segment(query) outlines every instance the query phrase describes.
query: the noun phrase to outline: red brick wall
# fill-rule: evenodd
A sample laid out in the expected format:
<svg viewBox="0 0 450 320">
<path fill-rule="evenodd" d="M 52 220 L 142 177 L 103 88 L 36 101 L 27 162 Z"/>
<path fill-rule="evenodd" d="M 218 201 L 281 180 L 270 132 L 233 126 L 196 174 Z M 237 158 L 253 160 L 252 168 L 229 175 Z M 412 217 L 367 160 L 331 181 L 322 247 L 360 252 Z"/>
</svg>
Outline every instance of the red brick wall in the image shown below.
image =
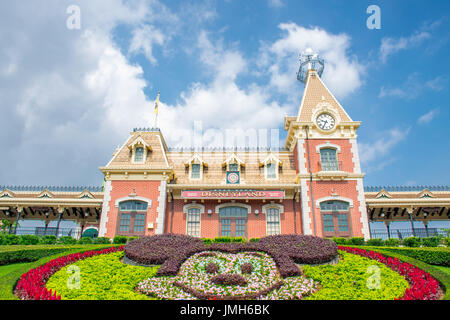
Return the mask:
<svg viewBox="0 0 450 320">
<path fill-rule="evenodd" d="M 357 197 L 358 195 L 356 188 L 357 182 L 356 180 L 347 180 L 343 181 L 313 181 L 313 186 L 314 206 L 316 201 L 322 198 L 329 197 L 333 191 L 339 196 L 353 200 L 353 207 L 350 208 L 349 223 L 351 229 L 351 233 L 350 237 L 363 237 L 362 232 L 361 213 L 359 210 L 359 202 Z M 323 233 L 322 217 L 320 212 L 320 208 L 315 207 L 316 227 L 316 235 L 322 237 Z M 313 223 L 312 208 L 310 214 L 311 222 L 311 227 L 314 235 L 314 225 Z M 308 197 L 310 197 L 310 181 L 307 182 L 308 190 Z"/>
<path fill-rule="evenodd" d="M 115 201 L 120 198 L 126 197 L 135 191 L 137 196 L 144 197 L 152 200 L 152 204 L 148 208 L 144 227 L 145 235 L 153 235 L 156 229 L 156 222 L 159 192 L 160 181 L 112 181 L 111 200 L 108 205 L 109 205 L 108 219 L 106 226 L 107 231 L 105 236 L 111 238 L 115 236 L 116 232 L 118 213 L 118 208 L 115 207 Z M 154 229 L 146 229 L 149 222 L 154 222 Z"/>
<path fill-rule="evenodd" d="M 241 202 L 237 201 L 235 202 L 245 204 L 251 206 L 251 212 L 248 216 L 247 227 L 247 238 L 258 238 L 266 236 L 266 218 L 262 211 L 262 206 L 266 204 L 259 200 L 254 200 L 247 203 L 244 201 Z M 218 201 L 210 200 L 203 203 L 196 202 L 205 206 L 205 212 L 201 216 L 201 237 L 210 238 L 214 238 L 220 236 L 220 227 L 219 214 L 215 212 L 215 206 L 219 205 Z M 165 232 L 169 233 L 186 234 L 186 215 L 183 211 L 183 206 L 193 202 L 184 202 L 184 200 L 174 200 L 174 212 L 172 220 L 172 203 L 167 203 L 167 222 Z M 280 214 L 281 233 L 286 234 L 293 234 L 295 230 L 294 223 L 293 203 L 292 200 L 283 200 L 283 202 L 274 202 L 284 206 L 284 213 Z M 299 202 L 296 202 L 296 216 L 297 234 L 302 234 L 301 213 L 301 207 Z M 253 212 L 256 210 L 260 211 L 258 215 Z M 211 210 L 212 214 L 208 215 L 208 210 Z M 221 204 L 229 202 L 222 201 Z"/>
<path fill-rule="evenodd" d="M 353 155 L 351 151 L 351 144 L 349 140 L 337 139 L 309 139 L 309 146 L 311 166 L 311 171 L 314 173 L 320 171 L 320 154 L 316 150 L 316 146 L 323 144 L 327 141 L 331 144 L 338 145 L 341 152 L 337 154 L 338 161 L 342 163 L 342 171 L 350 172 L 354 172 L 354 165 L 352 159 Z M 306 167 L 308 168 L 308 157 L 305 153 Z M 306 139 L 304 143 L 304 149 L 306 153 L 306 143 Z"/>
</svg>

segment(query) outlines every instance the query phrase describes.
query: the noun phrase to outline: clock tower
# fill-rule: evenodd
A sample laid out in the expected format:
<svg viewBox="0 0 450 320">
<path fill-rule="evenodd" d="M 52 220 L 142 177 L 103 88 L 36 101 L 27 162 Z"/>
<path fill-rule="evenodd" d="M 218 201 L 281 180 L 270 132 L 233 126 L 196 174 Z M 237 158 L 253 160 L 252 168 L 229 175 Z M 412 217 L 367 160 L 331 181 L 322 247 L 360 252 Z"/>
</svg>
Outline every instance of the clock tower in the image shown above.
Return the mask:
<svg viewBox="0 0 450 320">
<path fill-rule="evenodd" d="M 288 132 L 285 147 L 294 152 L 297 176 L 300 192 L 300 199 L 302 211 L 302 227 L 303 233 L 322 237 L 359 237 L 370 238 L 363 184 L 363 175 L 360 165 L 356 132 L 361 123 L 352 119 L 324 83 L 321 78 L 324 68 L 324 61 L 309 49 L 300 57 L 300 67 L 297 77 L 300 82 L 304 83 L 305 87 L 297 116 L 285 116 L 285 128 Z"/>
</svg>

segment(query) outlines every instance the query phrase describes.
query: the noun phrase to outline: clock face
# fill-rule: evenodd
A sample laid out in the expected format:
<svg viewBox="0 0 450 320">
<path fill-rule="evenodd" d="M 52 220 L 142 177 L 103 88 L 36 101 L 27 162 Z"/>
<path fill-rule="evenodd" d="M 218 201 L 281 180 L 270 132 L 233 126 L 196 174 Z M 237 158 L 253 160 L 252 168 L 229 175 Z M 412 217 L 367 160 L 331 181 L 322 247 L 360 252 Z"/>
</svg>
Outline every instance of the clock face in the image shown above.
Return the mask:
<svg viewBox="0 0 450 320">
<path fill-rule="evenodd" d="M 323 130 L 331 130 L 335 125 L 335 120 L 330 114 L 326 113 L 323 113 L 318 116 L 316 121 L 318 126 Z"/>
</svg>

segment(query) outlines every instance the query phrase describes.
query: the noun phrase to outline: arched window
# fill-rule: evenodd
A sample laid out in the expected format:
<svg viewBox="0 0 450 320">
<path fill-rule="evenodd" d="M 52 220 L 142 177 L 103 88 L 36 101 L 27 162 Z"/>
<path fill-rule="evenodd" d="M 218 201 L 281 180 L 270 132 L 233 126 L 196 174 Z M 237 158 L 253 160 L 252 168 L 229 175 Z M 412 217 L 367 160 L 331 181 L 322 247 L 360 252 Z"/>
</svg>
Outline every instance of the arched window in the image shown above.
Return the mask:
<svg viewBox="0 0 450 320">
<path fill-rule="evenodd" d="M 351 233 L 349 221 L 349 215 L 350 205 L 348 202 L 336 200 L 328 200 L 320 203 L 320 210 L 322 218 L 323 230 L 324 236 L 329 237 L 335 236 L 340 237 L 350 236 Z"/>
<path fill-rule="evenodd" d="M 200 230 L 201 230 L 200 226 L 201 216 L 201 212 L 200 208 L 189 208 L 187 211 L 187 221 L 186 234 L 195 237 L 200 237 Z"/>
<path fill-rule="evenodd" d="M 117 230 L 117 234 L 122 235 L 142 235 L 145 233 L 145 229 L 146 215 L 148 206 L 146 202 L 133 200 L 125 201 L 119 203 L 119 208 Z"/>
<path fill-rule="evenodd" d="M 281 233 L 280 226 L 280 210 L 277 208 L 268 208 L 265 213 L 266 217 L 266 234 L 269 235 L 274 235 L 279 234 Z"/>
<path fill-rule="evenodd" d="M 321 167 L 321 171 L 338 171 L 339 169 L 337 157 L 337 150 L 333 148 L 321 148 L 320 151 Z"/>
</svg>

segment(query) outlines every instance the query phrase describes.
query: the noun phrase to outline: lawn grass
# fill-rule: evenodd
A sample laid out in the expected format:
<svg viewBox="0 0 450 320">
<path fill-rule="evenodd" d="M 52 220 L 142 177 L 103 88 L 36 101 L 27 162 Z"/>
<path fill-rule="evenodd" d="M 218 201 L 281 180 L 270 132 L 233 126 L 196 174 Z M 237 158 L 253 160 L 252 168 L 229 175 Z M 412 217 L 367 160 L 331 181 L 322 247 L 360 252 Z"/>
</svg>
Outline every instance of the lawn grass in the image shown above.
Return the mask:
<svg viewBox="0 0 450 320">
<path fill-rule="evenodd" d="M 443 272 L 446 273 L 450 278 L 450 267 L 442 266 L 435 266 L 433 265 L 434 268 L 438 269 Z"/>
<path fill-rule="evenodd" d="M 49 261 L 53 259 L 73 253 L 89 251 L 89 250 L 110 247 L 111 245 L 77 245 L 63 252 L 53 255 L 45 257 L 33 262 L 27 263 L 17 263 L 8 265 L 0 266 L 0 300 L 18 300 L 18 298 L 14 295 L 13 290 L 15 286 L 21 275 L 32 269 L 44 264 Z"/>
</svg>

